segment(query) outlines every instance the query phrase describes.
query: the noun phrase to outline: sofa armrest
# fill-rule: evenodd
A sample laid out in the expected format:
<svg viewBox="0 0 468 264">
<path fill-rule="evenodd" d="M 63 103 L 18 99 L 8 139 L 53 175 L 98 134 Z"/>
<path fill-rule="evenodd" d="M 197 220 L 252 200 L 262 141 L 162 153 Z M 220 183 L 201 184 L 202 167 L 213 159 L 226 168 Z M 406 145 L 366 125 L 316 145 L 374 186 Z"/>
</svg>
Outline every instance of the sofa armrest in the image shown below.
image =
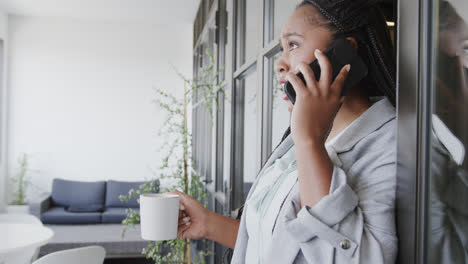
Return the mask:
<svg viewBox="0 0 468 264">
<path fill-rule="evenodd" d="M 42 193 L 34 202 L 30 202 L 30 209 L 29 209 L 31 214 L 39 218 L 40 219 L 41 218 L 41 214 L 49 209 L 51 204 L 51 194 L 49 193 Z"/>
</svg>

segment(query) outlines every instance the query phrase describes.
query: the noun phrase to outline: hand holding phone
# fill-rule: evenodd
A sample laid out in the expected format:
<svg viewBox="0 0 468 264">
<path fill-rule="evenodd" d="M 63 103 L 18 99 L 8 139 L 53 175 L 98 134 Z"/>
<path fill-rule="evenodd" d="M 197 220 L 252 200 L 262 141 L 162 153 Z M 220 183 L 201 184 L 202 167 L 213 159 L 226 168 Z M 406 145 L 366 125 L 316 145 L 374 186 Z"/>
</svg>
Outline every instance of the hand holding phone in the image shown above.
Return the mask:
<svg viewBox="0 0 468 264">
<path fill-rule="evenodd" d="M 346 64 L 351 64 L 351 69 L 345 83 L 342 89 L 341 96 L 345 95 L 349 90 L 351 88 L 360 82 L 368 73 L 368 69 L 366 65 L 354 50 L 354 48 L 348 40 L 344 38 L 340 38 L 335 41 L 331 47 L 327 49 L 324 53 L 328 58 L 333 69 L 332 80 L 334 81 L 340 71 Z M 290 101 L 294 104 L 296 100 L 296 93 L 290 82 L 286 82 L 284 86 L 284 90 Z M 320 79 L 321 69 L 318 60 L 314 60 L 310 65 L 317 81 Z M 301 72 L 296 75 L 305 83 L 305 80 Z"/>
</svg>

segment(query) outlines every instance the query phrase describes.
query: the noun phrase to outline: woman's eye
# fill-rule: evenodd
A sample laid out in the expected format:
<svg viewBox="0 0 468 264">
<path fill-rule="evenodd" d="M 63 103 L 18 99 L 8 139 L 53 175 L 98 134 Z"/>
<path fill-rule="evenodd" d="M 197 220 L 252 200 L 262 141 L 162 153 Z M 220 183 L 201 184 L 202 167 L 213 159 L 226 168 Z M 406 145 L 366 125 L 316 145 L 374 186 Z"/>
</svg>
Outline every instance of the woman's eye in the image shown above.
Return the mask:
<svg viewBox="0 0 468 264">
<path fill-rule="evenodd" d="M 290 42 L 289 44 L 288 42 L 289 50 L 292 50 L 298 47 L 298 44 L 294 43 L 295 42 Z"/>
</svg>

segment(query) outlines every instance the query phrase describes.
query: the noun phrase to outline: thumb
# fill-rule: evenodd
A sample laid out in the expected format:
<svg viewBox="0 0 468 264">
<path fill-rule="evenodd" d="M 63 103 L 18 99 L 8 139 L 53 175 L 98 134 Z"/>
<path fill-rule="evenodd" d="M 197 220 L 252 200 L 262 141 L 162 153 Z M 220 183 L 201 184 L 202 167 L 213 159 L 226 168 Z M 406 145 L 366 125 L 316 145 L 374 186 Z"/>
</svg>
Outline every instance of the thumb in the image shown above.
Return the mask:
<svg viewBox="0 0 468 264">
<path fill-rule="evenodd" d="M 177 190 L 175 190 L 168 193 L 170 194 L 174 194 L 179 196 L 180 210 L 185 210 L 186 206 L 185 206 L 187 202 L 187 195 L 184 193 Z"/>
</svg>

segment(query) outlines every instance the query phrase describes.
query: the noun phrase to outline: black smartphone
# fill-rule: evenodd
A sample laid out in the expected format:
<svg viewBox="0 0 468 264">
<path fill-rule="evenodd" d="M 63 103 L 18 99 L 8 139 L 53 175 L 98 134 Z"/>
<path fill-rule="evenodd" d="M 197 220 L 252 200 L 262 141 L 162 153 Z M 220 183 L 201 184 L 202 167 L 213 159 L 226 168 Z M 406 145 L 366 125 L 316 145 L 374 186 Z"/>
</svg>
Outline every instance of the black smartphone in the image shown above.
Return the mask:
<svg viewBox="0 0 468 264">
<path fill-rule="evenodd" d="M 349 90 L 351 88 L 360 82 L 368 73 L 368 69 L 366 65 L 356 52 L 350 41 L 344 38 L 340 38 L 335 41 L 331 47 L 327 49 L 324 53 L 329 59 L 333 69 L 332 80 L 336 80 L 335 79 L 341 70 L 346 64 L 350 64 L 351 68 L 342 90 L 342 96 L 346 94 Z M 296 94 L 292 86 L 289 82 L 286 82 L 284 86 L 284 90 L 290 101 L 294 104 L 296 100 Z M 321 71 L 318 60 L 314 60 L 310 65 L 314 73 L 316 80 L 319 80 Z M 301 72 L 296 75 L 305 83 L 305 80 Z"/>
</svg>

